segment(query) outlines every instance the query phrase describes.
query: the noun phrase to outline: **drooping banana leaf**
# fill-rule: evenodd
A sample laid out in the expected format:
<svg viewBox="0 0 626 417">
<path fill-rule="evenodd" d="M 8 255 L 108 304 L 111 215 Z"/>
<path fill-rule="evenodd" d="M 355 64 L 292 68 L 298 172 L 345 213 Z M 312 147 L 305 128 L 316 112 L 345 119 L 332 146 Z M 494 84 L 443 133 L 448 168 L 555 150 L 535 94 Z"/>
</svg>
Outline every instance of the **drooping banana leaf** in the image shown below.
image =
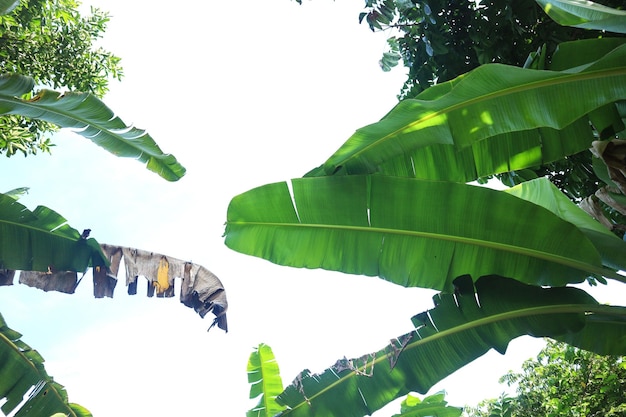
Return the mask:
<svg viewBox="0 0 626 417">
<path fill-rule="evenodd" d="M 278 364 L 271 349 L 268 345 L 261 343 L 250 355 L 247 367 L 248 377 L 248 381 L 251 385 L 250 390 L 250 398 L 253 399 L 259 397 L 259 402 L 255 407 L 247 412 L 246 417 L 271 417 L 282 411 L 285 407 L 280 405 L 276 402 L 276 398 L 283 390 L 283 385 L 279 370 Z"/>
<path fill-rule="evenodd" d="M 549 63 L 546 64 L 546 69 L 557 71 L 570 71 L 575 68 L 582 68 L 591 64 L 614 49 L 622 45 L 626 44 L 626 38 L 599 38 L 595 39 L 587 39 L 569 42 L 560 43 L 551 58 Z M 617 134 L 624 131 L 625 127 L 623 117 L 617 107 L 625 102 L 621 101 L 614 104 L 609 104 L 602 106 L 588 114 L 589 120 L 596 130 L 597 139 L 605 139 L 612 138 Z"/>
<path fill-rule="evenodd" d="M 210 312 L 215 316 L 209 330 L 215 325 L 224 331 L 228 332 L 227 315 L 228 304 L 225 289 L 219 278 L 206 268 L 201 265 L 154 252 L 114 245 L 103 244 L 102 249 L 110 262 L 110 267 L 94 272 L 94 296 L 113 296 L 113 284 L 108 284 L 117 277 L 122 259 L 125 265 L 126 283 L 130 295 L 136 294 L 138 286 L 138 277 L 142 276 L 148 279 L 148 296 L 167 297 L 175 296 L 175 279 L 180 278 L 180 302 L 193 310 L 203 318 Z M 103 292 L 99 295 L 95 293 L 99 282 L 106 286 L 110 293 Z"/>
<path fill-rule="evenodd" d="M 49 90 L 42 90 L 29 100 L 20 97 L 32 91 L 34 87 L 34 81 L 29 77 L 13 74 L 0 76 L 0 114 L 16 114 L 53 123 L 63 128 L 69 128 L 117 156 L 133 158 L 147 164 L 147 168 L 169 181 L 176 181 L 185 174 L 185 168 L 179 164 L 173 155 L 163 153 L 152 137 L 144 130 L 128 126 L 94 95 L 89 93 L 61 93 Z"/>
<path fill-rule="evenodd" d="M 547 69 L 555 71 L 560 71 L 573 70 L 579 67 L 590 65 L 612 51 L 626 43 L 626 38 L 622 37 L 604 37 L 602 38 L 595 38 L 564 42 L 560 43 L 556 48 L 549 62 L 545 63 L 545 67 L 539 69 Z"/>
<path fill-rule="evenodd" d="M 319 375 L 304 371 L 285 390 L 276 400 L 288 407 L 280 416 L 295 416 L 357 417 L 369 415 L 391 401 L 411 391 L 425 393 L 437 382 L 492 349 L 504 354 L 510 341 L 519 336 L 551 337 L 560 340 L 566 339 L 576 346 L 603 354 L 626 354 L 626 308 L 600 305 L 584 291 L 573 288 L 540 288 L 497 276 L 480 277 L 474 286 L 470 277 L 464 276 L 454 281 L 458 289 L 457 294 L 439 294 L 434 297 L 435 308 L 414 316 L 413 322 L 417 329 L 394 340 L 383 350 L 354 359 L 341 359 Z M 615 337 L 606 337 L 606 331 L 611 331 Z"/>
<path fill-rule="evenodd" d="M 453 278 L 466 273 L 475 277 L 494 273 L 538 285 L 562 285 L 582 281 L 590 275 L 597 274 L 620 280 L 625 278 L 603 267 L 600 255 L 592 243 L 575 225 L 563 220 L 543 207 L 502 192 L 471 185 L 372 175 L 305 178 L 292 180 L 293 200 L 286 183 L 269 184 L 249 191 L 232 199 L 228 209 L 225 242 L 231 249 L 287 266 L 325 269 L 379 277 L 404 286 L 417 286 L 451 292 Z"/>
<path fill-rule="evenodd" d="M 91 413 L 83 407 L 76 404 L 69 403 L 66 391 L 61 385 L 55 382 L 45 371 L 43 357 L 36 351 L 20 340 L 21 334 L 9 328 L 0 313 L 0 399 L 6 399 L 6 401 L 0 408 L 6 416 L 12 412 L 17 412 L 16 416 L 31 417 L 51 416 L 60 412 L 63 416 L 82 417 L 91 417 Z M 25 397 L 27 402 L 21 404 Z"/>
<path fill-rule="evenodd" d="M 548 16 L 560 25 L 576 27 L 584 29 L 603 30 L 619 33 L 626 33 L 626 11 L 612 8 L 587 0 L 535 0 Z"/>
<path fill-rule="evenodd" d="M 421 399 L 410 394 L 401 402 L 401 414 L 395 414 L 391 417 L 460 417 L 464 409 L 457 407 L 448 406 L 445 400 L 445 392 L 438 392 L 438 393 L 428 396 L 423 399 Z"/>
<path fill-rule="evenodd" d="M 626 45 L 621 44 L 588 65 L 562 71 L 542 71 L 495 64 L 484 65 L 456 79 L 427 89 L 415 99 L 401 102 L 379 122 L 360 129 L 334 154 L 321 167 L 309 172 L 307 176 L 333 175 L 338 173 L 357 174 L 378 172 L 394 175 L 467 182 L 482 176 L 530 167 L 556 160 L 590 147 L 594 137 L 587 114 L 626 98 Z"/>
<path fill-rule="evenodd" d="M 59 271 L 76 271 L 83 272 L 90 266 L 106 266 L 107 262 L 97 242 L 92 238 L 81 237 L 81 233 L 68 225 L 66 219 L 54 211 L 44 206 L 38 206 L 34 211 L 30 211 L 11 196 L 0 194 L 0 267 L 4 269 L 14 269 L 50 272 Z"/>
<path fill-rule="evenodd" d="M 504 192 L 541 206 L 550 211 L 562 219 L 575 225 L 595 246 L 602 259 L 602 264 L 617 270 L 626 270 L 626 243 L 576 205 L 546 178 L 533 179 L 506 190 Z"/>
</svg>

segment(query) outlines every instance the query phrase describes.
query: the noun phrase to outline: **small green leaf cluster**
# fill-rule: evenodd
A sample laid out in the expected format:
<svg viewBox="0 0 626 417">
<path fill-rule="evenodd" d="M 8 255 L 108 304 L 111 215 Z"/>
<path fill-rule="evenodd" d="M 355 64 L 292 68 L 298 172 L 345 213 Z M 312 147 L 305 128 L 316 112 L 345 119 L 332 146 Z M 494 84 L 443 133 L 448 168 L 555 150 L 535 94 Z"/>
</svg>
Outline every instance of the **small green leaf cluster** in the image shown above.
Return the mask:
<svg viewBox="0 0 626 417">
<path fill-rule="evenodd" d="M 502 396 L 497 399 L 483 401 L 476 409 L 469 409 L 465 411 L 468 417 L 525 416 L 583 416 L 587 417 L 622 416 L 626 414 L 626 362 L 624 356 L 602 356 L 558 342 L 548 341 L 547 345 L 536 358 L 524 362 L 521 373 L 511 372 L 501 377 L 501 382 L 517 386 L 517 397 L 513 398 Z"/>
<path fill-rule="evenodd" d="M 422 399 L 418 397 L 408 394 L 401 404 L 401 414 L 396 414 L 392 417 L 459 417 L 462 413 L 462 409 L 457 407 L 448 406 L 445 400 L 445 393 L 443 390 L 432 395 L 427 396 Z"/>
</svg>

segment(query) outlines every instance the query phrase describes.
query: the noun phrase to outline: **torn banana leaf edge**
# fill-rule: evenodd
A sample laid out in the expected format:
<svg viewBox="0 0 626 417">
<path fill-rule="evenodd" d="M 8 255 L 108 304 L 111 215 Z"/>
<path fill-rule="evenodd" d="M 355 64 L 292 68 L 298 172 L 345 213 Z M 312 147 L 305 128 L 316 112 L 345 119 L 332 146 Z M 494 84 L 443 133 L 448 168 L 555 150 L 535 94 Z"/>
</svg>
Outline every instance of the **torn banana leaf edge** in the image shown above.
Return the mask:
<svg viewBox="0 0 626 417">
<path fill-rule="evenodd" d="M 215 317 L 209 329 L 215 325 L 224 331 L 228 331 L 226 313 L 228 306 L 225 289 L 217 276 L 201 265 L 153 252 L 103 243 L 101 249 L 110 264 L 108 267 L 98 266 L 92 268 L 95 298 L 112 297 L 118 280 L 118 274 L 123 261 L 128 295 L 136 295 L 139 276 L 147 279 L 147 295 L 167 298 L 175 296 L 175 279 L 180 278 L 180 301 L 186 306 L 195 310 L 203 319 L 207 313 L 212 312 Z M 77 272 L 71 271 L 20 271 L 19 283 L 46 291 L 56 291 L 73 294 L 84 276 L 84 273 L 79 280 Z M 15 270 L 0 270 L 0 285 L 12 285 Z"/>
<path fill-rule="evenodd" d="M 302 416 L 353 417 L 369 415 L 394 399 L 413 391 L 424 394 L 436 383 L 492 349 L 504 354 L 510 341 L 520 336 L 549 337 L 601 354 L 626 354 L 626 337 L 605 338 L 606 333 L 626 335 L 626 307 L 601 305 L 583 290 L 569 287 L 543 288 L 524 284 L 508 278 L 493 275 L 480 277 L 474 285 L 470 276 L 463 276 L 455 280 L 456 293 L 441 293 L 434 296 L 435 308 L 416 315 L 412 319 L 415 330 L 392 340 L 383 350 L 351 359 L 343 358 L 320 374 L 314 374 L 305 369 L 277 398 L 278 403 L 288 407 L 280 416 Z"/>
</svg>

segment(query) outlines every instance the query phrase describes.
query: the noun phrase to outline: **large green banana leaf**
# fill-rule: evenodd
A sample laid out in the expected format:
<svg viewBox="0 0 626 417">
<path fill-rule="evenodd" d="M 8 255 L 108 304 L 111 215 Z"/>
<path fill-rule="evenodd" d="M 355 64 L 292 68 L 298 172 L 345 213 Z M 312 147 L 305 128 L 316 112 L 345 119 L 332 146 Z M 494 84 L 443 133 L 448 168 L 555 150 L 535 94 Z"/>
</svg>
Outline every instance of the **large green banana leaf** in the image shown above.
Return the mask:
<svg viewBox="0 0 626 417">
<path fill-rule="evenodd" d="M 0 399 L 7 400 L 0 408 L 5 415 L 17 410 L 16 417 L 33 417 L 50 416 L 60 413 L 64 416 L 81 417 L 89 417 L 92 415 L 86 409 L 76 404 L 69 403 L 66 391 L 61 385 L 55 382 L 46 372 L 43 364 L 44 360 L 39 353 L 20 340 L 21 334 L 9 328 L 0 313 Z M 25 397 L 27 402 L 21 402 Z"/>
<path fill-rule="evenodd" d="M 307 176 L 319 176 L 339 173 L 358 174 L 378 172 L 395 175 L 466 182 L 486 175 L 529 167 L 560 159 L 589 147 L 594 138 L 588 115 L 603 108 L 602 114 L 611 114 L 613 118 L 618 117 L 606 107 L 626 98 L 626 45 L 622 44 L 613 48 L 595 61 L 562 71 L 544 71 L 520 68 L 496 64 L 484 65 L 452 81 L 440 84 L 426 90 L 415 99 L 401 102 L 379 122 L 360 129 L 334 154 L 321 167 L 310 172 Z"/>
<path fill-rule="evenodd" d="M 68 225 L 66 219 L 54 211 L 44 206 L 39 206 L 32 212 L 9 195 L 0 194 L 0 267 L 4 269 L 14 269 L 34 271 L 74 271 L 83 272 L 90 266 L 102 266 L 109 265 L 97 242 L 92 238 L 82 238 L 80 232 Z"/>
<path fill-rule="evenodd" d="M 604 30 L 611 32 L 622 33 L 626 33 L 626 11 L 615 9 L 587 0 L 536 0 L 548 16 L 562 26 L 571 26 L 585 29 Z"/>
<path fill-rule="evenodd" d="M 253 399 L 259 397 L 259 402 L 255 407 L 247 412 L 246 417 L 272 417 L 284 409 L 284 406 L 279 405 L 276 401 L 276 397 L 283 391 L 283 385 L 279 370 L 278 364 L 271 349 L 268 345 L 261 343 L 250 355 L 247 368 L 248 376 L 248 381 L 251 385 L 250 390 L 250 398 Z"/>
<path fill-rule="evenodd" d="M 35 82 L 29 77 L 14 74 L 0 76 L 0 114 L 16 114 L 53 123 L 63 128 L 71 128 L 77 133 L 117 156 L 133 158 L 147 164 L 147 168 L 169 181 L 176 181 L 185 174 L 185 168 L 179 164 L 173 155 L 163 153 L 151 136 L 144 130 L 128 126 L 94 95 L 89 93 L 61 93 L 49 90 L 43 90 L 28 100 L 19 97 L 32 92 Z"/>
<path fill-rule="evenodd" d="M 249 191 L 233 198 L 228 209 L 225 242 L 231 249 L 288 266 L 318 268 L 379 277 L 404 286 L 415 286 L 451 291 L 453 278 L 468 273 L 475 277 L 492 274 L 511 277 L 527 283 L 541 285 L 560 285 L 582 281 L 592 273 L 621 280 L 625 278 L 603 267 L 600 254 L 591 241 L 573 224 L 560 218 L 545 208 L 505 193 L 472 185 L 373 175 L 369 176 L 341 176 L 292 179 L 293 199 L 286 183 L 269 184 Z"/>
<path fill-rule="evenodd" d="M 294 416 L 357 417 L 369 415 L 389 402 L 411 391 L 425 393 L 437 382 L 492 349 L 504 354 L 510 340 L 522 335 L 566 339 L 574 345 L 603 354 L 626 354 L 626 308 L 599 305 L 594 299 L 582 290 L 567 287 L 555 288 L 539 288 L 496 276 L 481 277 L 473 287 L 471 277 L 465 276 L 455 281 L 458 290 L 456 294 L 439 294 L 434 297 L 435 308 L 412 317 L 416 330 L 395 339 L 385 348 L 377 352 L 354 359 L 341 359 L 321 374 L 315 374 L 305 371 L 276 399 L 288 407 L 280 416 Z M 609 330 L 614 337 L 605 337 Z"/>
</svg>

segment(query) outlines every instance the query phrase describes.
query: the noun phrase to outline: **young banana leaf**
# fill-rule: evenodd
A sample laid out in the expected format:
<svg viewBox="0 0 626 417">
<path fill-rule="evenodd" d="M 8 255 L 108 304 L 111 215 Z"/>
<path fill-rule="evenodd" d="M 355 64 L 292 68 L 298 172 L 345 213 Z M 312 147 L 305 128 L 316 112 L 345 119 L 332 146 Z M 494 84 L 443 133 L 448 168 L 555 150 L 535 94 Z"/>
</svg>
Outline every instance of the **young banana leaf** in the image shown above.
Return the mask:
<svg viewBox="0 0 626 417">
<path fill-rule="evenodd" d="M 414 316 L 415 330 L 394 340 L 385 348 L 377 352 L 354 359 L 341 359 L 321 374 L 301 373 L 276 400 L 288 408 L 280 416 L 295 416 L 357 417 L 369 415 L 394 399 L 413 391 L 425 393 L 437 382 L 492 349 L 504 353 L 510 341 L 519 336 L 552 337 L 601 354 L 626 354 L 626 308 L 600 305 L 584 291 L 573 288 L 540 288 L 497 276 L 479 277 L 474 286 L 469 275 L 456 279 L 457 294 L 439 294 L 434 297 L 435 308 Z M 605 337 L 608 330 L 617 337 Z"/>
<path fill-rule="evenodd" d="M 44 360 L 39 353 L 20 340 L 21 334 L 9 328 L 0 313 L 0 399 L 7 400 L 0 408 L 5 416 L 14 411 L 16 416 L 30 417 L 52 416 L 59 412 L 62 416 L 81 417 L 91 417 L 91 413 L 83 407 L 68 402 L 67 394 L 64 388 L 53 380 L 46 372 L 43 365 Z"/>
<path fill-rule="evenodd" d="M 463 411 L 463 408 L 448 406 L 445 400 L 445 392 L 439 392 L 421 399 L 410 394 L 401 402 L 401 414 L 395 414 L 391 417 L 460 417 Z"/>
<path fill-rule="evenodd" d="M 163 153 L 151 136 L 144 130 L 128 126 L 94 95 L 89 93 L 61 93 L 44 89 L 28 100 L 19 97 L 32 92 L 35 83 L 32 78 L 14 74 L 0 76 L 0 114 L 16 114 L 53 123 L 63 128 L 69 128 L 117 156 L 133 158 L 147 164 L 147 168 L 169 181 L 176 181 L 185 174 L 185 168 L 179 164 L 173 155 Z"/>
<path fill-rule="evenodd" d="M 453 291 L 452 279 L 463 274 L 478 276 L 496 274 L 514 278 L 529 284 L 558 286 L 582 281 L 590 275 L 601 275 L 620 280 L 625 278 L 602 266 L 601 256 L 591 240 L 574 225 L 541 206 L 499 191 L 463 184 L 371 175 L 367 176 L 341 176 L 292 179 L 293 199 L 286 183 L 271 184 L 254 189 L 233 198 L 228 209 L 225 237 L 226 245 L 236 251 L 266 259 L 277 264 L 297 267 L 318 268 L 379 277 L 404 286 L 416 286 L 447 291 Z"/>
<path fill-rule="evenodd" d="M 285 408 L 276 402 L 276 398 L 283 390 L 283 385 L 279 370 L 278 364 L 271 349 L 268 345 L 261 343 L 250 355 L 247 367 L 248 377 L 248 381 L 251 385 L 250 390 L 250 398 L 253 399 L 259 397 L 259 402 L 255 407 L 247 412 L 246 417 L 272 417 Z"/>
<path fill-rule="evenodd" d="M 587 0 L 536 0 L 547 15 L 560 25 L 576 27 L 585 29 L 604 30 L 611 32 L 622 33 L 626 33 L 626 11 L 615 9 Z"/>
<path fill-rule="evenodd" d="M 603 123 L 598 128 L 604 131 L 606 122 L 616 126 L 622 121 L 612 107 L 616 101 L 626 99 L 626 45 L 619 44 L 596 60 L 581 66 L 560 71 L 542 71 L 495 64 L 484 65 L 456 79 L 427 89 L 415 99 L 401 102 L 379 122 L 360 129 L 319 168 L 309 172 L 307 176 L 333 175 L 338 173 L 357 174 L 378 172 L 390 175 L 465 182 L 487 175 L 530 167 L 557 160 L 590 147 L 594 137 L 589 114 L 598 111 L 609 120 L 597 117 Z"/>
</svg>

